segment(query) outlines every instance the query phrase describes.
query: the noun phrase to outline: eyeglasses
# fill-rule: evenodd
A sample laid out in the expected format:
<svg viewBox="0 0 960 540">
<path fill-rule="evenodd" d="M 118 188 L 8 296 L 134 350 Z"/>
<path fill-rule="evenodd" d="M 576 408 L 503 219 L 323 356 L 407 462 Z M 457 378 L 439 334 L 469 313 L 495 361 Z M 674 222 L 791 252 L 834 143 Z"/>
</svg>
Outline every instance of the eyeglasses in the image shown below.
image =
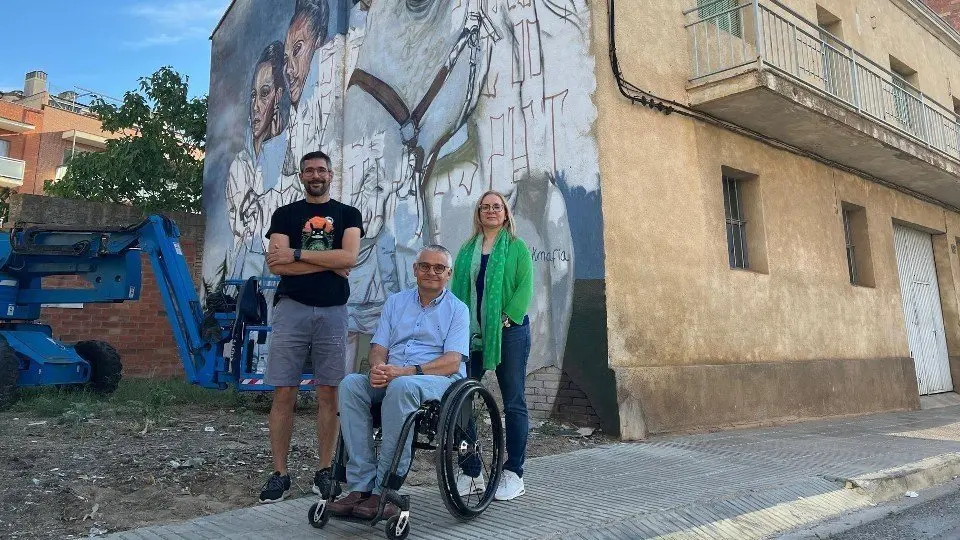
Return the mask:
<svg viewBox="0 0 960 540">
<path fill-rule="evenodd" d="M 306 176 L 307 175 L 315 175 L 313 174 L 321 175 L 332 172 L 328 169 L 324 167 L 315 168 L 311 167 L 307 167 L 302 170 L 302 174 Z"/>
<path fill-rule="evenodd" d="M 445 265 L 441 264 L 433 264 L 422 262 L 416 263 L 416 267 L 421 273 L 426 273 L 432 270 L 435 275 L 441 275 L 449 269 L 449 267 Z"/>
<path fill-rule="evenodd" d="M 494 204 L 483 204 L 478 207 L 481 212 L 487 212 L 491 211 L 495 212 L 499 212 L 503 210 L 504 206 L 498 203 Z"/>
</svg>

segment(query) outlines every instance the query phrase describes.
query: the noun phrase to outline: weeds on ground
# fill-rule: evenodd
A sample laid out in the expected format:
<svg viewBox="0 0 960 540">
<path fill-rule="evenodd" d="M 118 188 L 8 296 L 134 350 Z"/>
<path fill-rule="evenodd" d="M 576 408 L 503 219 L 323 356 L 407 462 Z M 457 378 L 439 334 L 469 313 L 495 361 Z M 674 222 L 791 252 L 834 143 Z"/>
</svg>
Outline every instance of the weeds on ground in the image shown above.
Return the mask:
<svg viewBox="0 0 960 540">
<path fill-rule="evenodd" d="M 148 421 L 155 425 L 168 423 L 180 416 L 185 409 L 199 412 L 219 409 L 244 410 L 254 401 L 251 396 L 243 395 L 233 390 L 220 391 L 202 388 L 178 379 L 161 380 L 130 378 L 122 380 L 116 392 L 110 395 L 100 395 L 83 388 L 61 387 L 24 388 L 20 390 L 18 399 L 11 412 L 30 414 L 44 418 L 57 419 L 58 423 L 77 426 L 94 418 L 109 418 L 124 419 L 141 423 Z"/>
</svg>

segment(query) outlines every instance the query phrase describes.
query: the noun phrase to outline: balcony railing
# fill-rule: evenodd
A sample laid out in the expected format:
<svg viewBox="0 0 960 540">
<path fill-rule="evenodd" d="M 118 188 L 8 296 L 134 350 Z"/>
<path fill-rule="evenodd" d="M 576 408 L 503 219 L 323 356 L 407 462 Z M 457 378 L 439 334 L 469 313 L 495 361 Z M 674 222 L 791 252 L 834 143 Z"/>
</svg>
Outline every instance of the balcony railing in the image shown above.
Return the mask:
<svg viewBox="0 0 960 540">
<path fill-rule="evenodd" d="M 24 176 L 25 161 L 4 157 L 0 157 L 0 187 L 17 187 L 22 185 Z"/>
<path fill-rule="evenodd" d="M 776 0 L 700 0 L 698 6 L 684 12 L 692 54 L 691 82 L 702 81 L 708 77 L 752 65 L 771 69 L 829 95 L 886 126 L 913 137 L 927 146 L 960 160 L 960 120 L 955 112 L 936 102 L 898 75 L 867 58 L 835 36 Z"/>
</svg>

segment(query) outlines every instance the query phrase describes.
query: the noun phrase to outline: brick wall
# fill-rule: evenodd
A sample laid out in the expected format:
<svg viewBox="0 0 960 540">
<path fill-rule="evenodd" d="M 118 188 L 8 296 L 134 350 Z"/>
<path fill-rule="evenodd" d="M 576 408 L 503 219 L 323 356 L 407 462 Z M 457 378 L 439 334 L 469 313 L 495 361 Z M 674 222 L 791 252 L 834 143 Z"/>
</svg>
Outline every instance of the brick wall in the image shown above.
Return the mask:
<svg viewBox="0 0 960 540">
<path fill-rule="evenodd" d="M 960 30 L 960 0 L 924 0 L 928 6 L 947 20 L 951 25 Z"/>
<path fill-rule="evenodd" d="M 527 375 L 525 394 L 529 414 L 531 421 L 557 420 L 570 423 L 578 427 L 600 427 L 600 420 L 586 394 L 561 369 L 554 367 L 546 367 Z M 496 375 L 491 371 L 484 377 L 484 383 L 494 396 L 502 410 L 502 400 L 496 380 Z"/>
<path fill-rule="evenodd" d="M 103 131 L 101 123 L 97 117 L 85 115 L 59 109 L 49 106 L 45 106 L 43 110 L 44 118 L 44 127 L 46 131 L 55 132 L 62 132 L 76 129 L 88 133 L 104 137 L 109 137 L 112 135 Z"/>
<path fill-rule="evenodd" d="M 43 131 L 43 116 L 40 110 L 24 107 L 16 104 L 0 101 L 0 117 L 18 122 L 34 125 L 35 129 L 24 133 L 11 133 L 0 131 L 0 135 L 5 140 L 10 142 L 9 155 L 8 157 L 25 161 L 24 178 L 32 180 L 36 175 L 37 169 L 36 165 L 39 153 L 40 137 L 39 132 Z"/>
<path fill-rule="evenodd" d="M 59 109 L 49 106 L 43 106 L 43 129 L 37 131 L 39 140 L 34 174 L 30 176 L 25 175 L 23 186 L 19 189 L 19 193 L 30 194 L 42 194 L 44 182 L 55 178 L 57 168 L 63 165 L 64 151 L 73 148 L 73 139 L 63 139 L 64 133 L 72 130 L 76 130 L 107 138 L 115 136 L 102 131 L 102 126 L 98 118 Z M 76 148 L 77 152 L 90 151 L 102 151 L 98 148 L 89 147 L 78 142 Z"/>
<path fill-rule="evenodd" d="M 148 257 L 143 257 L 143 284 L 140 301 L 134 302 L 85 305 L 82 309 L 66 308 L 43 308 L 40 322 L 51 325 L 56 338 L 68 342 L 89 339 L 102 339 L 117 348 L 123 359 L 125 375 L 157 377 L 169 377 L 183 374 L 182 367 Z M 126 206 L 30 195 L 13 195 L 10 202 L 11 223 L 21 221 L 66 225 L 86 224 L 98 226 L 112 226 L 137 223 L 146 216 L 141 210 Z M 176 213 L 168 213 L 180 228 L 182 246 L 196 285 L 200 282 L 203 238 L 203 219 L 199 215 Z M 58 278 L 47 279 L 43 285 L 59 287 L 76 285 L 76 278 Z"/>
</svg>

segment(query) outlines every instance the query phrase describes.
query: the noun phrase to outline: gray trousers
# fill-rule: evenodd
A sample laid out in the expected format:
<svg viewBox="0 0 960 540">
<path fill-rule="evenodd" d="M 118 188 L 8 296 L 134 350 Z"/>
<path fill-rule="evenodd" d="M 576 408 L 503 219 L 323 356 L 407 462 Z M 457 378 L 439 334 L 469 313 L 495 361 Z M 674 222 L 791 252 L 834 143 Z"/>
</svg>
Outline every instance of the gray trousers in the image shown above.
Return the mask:
<svg viewBox="0 0 960 540">
<path fill-rule="evenodd" d="M 307 358 L 312 360 L 315 385 L 338 386 L 345 374 L 345 348 L 347 324 L 347 306 L 315 307 L 305 305 L 288 298 L 282 298 L 273 310 L 272 328 L 264 380 L 269 385 L 283 387 L 299 387 Z"/>
<path fill-rule="evenodd" d="M 450 377 L 426 375 L 402 376 L 395 379 L 385 388 L 372 388 L 367 374 L 354 374 L 346 375 L 339 387 L 338 396 L 342 437 L 348 457 L 346 468 L 348 490 L 380 494 L 383 481 L 389 472 L 404 421 L 426 401 L 440 400 L 447 389 L 460 375 Z M 370 410 L 372 403 L 381 402 L 382 435 L 379 463 L 375 461 L 372 418 Z M 402 446 L 402 453 L 396 474 L 400 476 L 406 474 L 410 464 L 413 429 Z"/>
</svg>

